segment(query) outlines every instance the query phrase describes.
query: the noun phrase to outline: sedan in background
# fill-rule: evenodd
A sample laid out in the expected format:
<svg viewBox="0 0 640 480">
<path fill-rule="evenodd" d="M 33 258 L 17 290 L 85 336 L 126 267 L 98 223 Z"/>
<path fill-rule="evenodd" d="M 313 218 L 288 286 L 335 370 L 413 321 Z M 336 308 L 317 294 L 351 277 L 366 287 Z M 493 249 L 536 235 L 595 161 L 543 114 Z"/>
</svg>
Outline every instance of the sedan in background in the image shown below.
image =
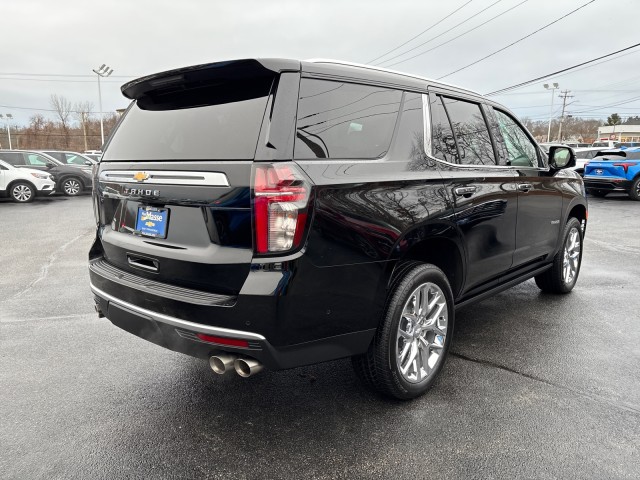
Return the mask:
<svg viewBox="0 0 640 480">
<path fill-rule="evenodd" d="M 17 150 L 0 150 L 0 159 L 16 167 L 23 168 L 27 168 L 39 170 L 49 174 L 53 177 L 56 183 L 56 190 L 60 191 L 68 196 L 76 196 L 85 191 L 91 190 L 92 186 L 91 168 L 80 168 L 77 166 L 66 165 L 46 154 L 37 151 Z"/>
<path fill-rule="evenodd" d="M 576 161 L 576 165 L 570 168 L 581 176 L 584 176 L 584 172 L 585 164 L 587 163 L 599 153 L 604 149 L 597 147 L 587 147 L 585 148 L 574 148 L 575 155 Z"/>
<path fill-rule="evenodd" d="M 26 168 L 18 168 L 6 162 L 0 160 L 0 197 L 9 196 L 14 202 L 23 203 L 27 203 L 33 201 L 37 195 L 41 196 L 50 195 L 55 192 L 55 183 L 50 174 L 42 172 L 38 170 Z"/>
</svg>

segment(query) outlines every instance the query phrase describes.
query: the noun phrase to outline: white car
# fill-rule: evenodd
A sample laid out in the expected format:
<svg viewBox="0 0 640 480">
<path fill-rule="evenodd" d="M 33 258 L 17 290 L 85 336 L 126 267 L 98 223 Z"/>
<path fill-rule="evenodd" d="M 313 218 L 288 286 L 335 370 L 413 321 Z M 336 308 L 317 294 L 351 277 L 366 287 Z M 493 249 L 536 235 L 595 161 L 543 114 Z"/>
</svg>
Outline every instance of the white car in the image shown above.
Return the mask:
<svg viewBox="0 0 640 480">
<path fill-rule="evenodd" d="M 599 152 L 607 148 L 593 147 L 588 147 L 584 148 L 574 148 L 575 155 L 576 161 L 576 165 L 570 169 L 575 171 L 582 176 L 584 175 L 585 164 L 588 162 Z"/>
<path fill-rule="evenodd" d="M 10 196 L 15 202 L 24 203 L 33 201 L 37 195 L 51 195 L 55 190 L 55 182 L 50 174 L 35 169 L 23 168 L 17 168 L 4 161 L 0 160 L 0 196 Z"/>
</svg>

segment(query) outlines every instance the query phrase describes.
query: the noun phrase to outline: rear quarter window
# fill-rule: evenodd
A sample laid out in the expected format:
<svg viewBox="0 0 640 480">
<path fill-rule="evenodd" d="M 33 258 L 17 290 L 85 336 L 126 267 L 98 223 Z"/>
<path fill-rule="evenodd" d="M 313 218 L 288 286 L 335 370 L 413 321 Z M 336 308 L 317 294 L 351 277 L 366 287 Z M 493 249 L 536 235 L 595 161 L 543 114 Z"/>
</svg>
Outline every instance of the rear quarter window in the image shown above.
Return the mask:
<svg viewBox="0 0 640 480">
<path fill-rule="evenodd" d="M 388 152 L 402 97 L 402 91 L 373 86 L 303 78 L 300 87 L 294 157 L 299 159 L 336 158 L 370 159 L 381 158 Z"/>
</svg>

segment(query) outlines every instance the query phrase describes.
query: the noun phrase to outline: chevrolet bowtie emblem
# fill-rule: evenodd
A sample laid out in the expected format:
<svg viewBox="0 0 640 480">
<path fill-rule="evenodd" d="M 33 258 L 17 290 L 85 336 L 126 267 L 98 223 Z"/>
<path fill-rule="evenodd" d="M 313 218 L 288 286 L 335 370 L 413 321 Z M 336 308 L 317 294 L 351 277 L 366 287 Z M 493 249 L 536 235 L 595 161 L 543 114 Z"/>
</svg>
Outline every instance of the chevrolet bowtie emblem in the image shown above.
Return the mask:
<svg viewBox="0 0 640 480">
<path fill-rule="evenodd" d="M 133 179 L 139 182 L 142 182 L 148 179 L 149 178 L 149 174 L 145 172 L 137 172 L 133 175 Z"/>
</svg>

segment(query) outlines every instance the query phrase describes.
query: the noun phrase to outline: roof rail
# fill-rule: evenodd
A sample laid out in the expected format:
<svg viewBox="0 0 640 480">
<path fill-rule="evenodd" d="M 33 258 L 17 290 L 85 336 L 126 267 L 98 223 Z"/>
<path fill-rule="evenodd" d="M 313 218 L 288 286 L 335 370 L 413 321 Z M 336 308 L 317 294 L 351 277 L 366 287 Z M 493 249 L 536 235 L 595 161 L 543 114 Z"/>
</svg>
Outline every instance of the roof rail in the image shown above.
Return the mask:
<svg viewBox="0 0 640 480">
<path fill-rule="evenodd" d="M 311 63 L 318 63 L 333 64 L 349 66 L 394 74 L 435 83 L 435 84 L 446 85 L 475 94 L 476 95 L 483 96 L 479 92 L 463 87 L 421 76 L 390 69 L 369 65 L 332 59 L 316 58 L 304 60 Z"/>
</svg>

